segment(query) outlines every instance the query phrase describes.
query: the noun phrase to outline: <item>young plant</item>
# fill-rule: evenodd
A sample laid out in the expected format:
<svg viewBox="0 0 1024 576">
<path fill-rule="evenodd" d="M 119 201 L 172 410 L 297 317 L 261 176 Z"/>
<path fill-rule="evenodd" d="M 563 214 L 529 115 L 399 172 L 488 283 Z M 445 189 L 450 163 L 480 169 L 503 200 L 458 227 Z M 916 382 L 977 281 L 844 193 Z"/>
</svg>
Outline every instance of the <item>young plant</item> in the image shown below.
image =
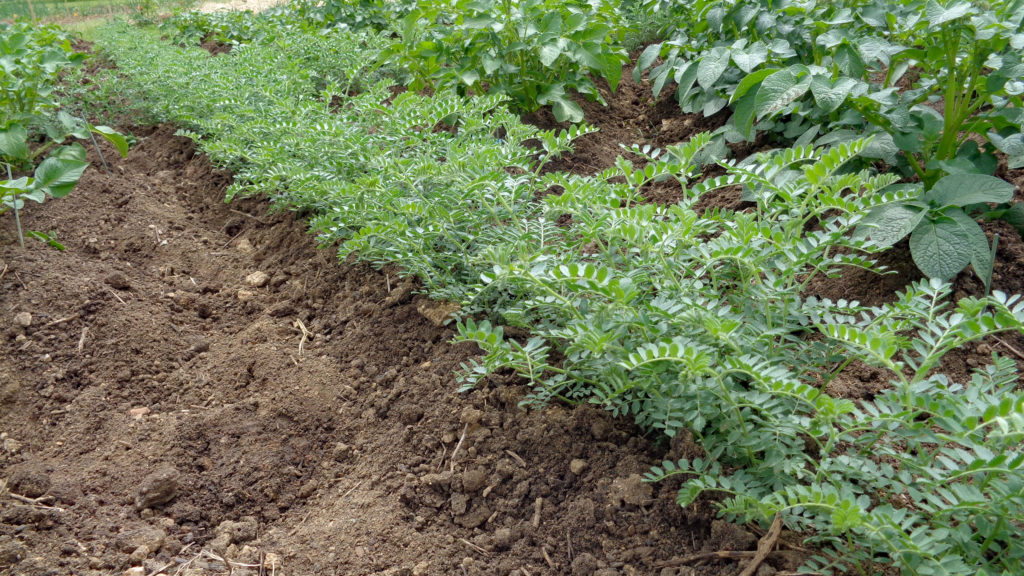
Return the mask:
<svg viewBox="0 0 1024 576">
<path fill-rule="evenodd" d="M 47 197 L 59 198 L 70 192 L 87 166 L 84 148 L 77 144 L 60 146 L 70 136 L 93 139 L 93 134 L 98 134 L 114 143 L 123 156 L 128 150 L 125 138 L 109 127 L 95 127 L 62 113 L 57 114 L 57 123 L 52 122 L 53 112 L 60 107 L 54 92 L 61 70 L 80 64 L 86 55 L 72 51 L 69 36 L 58 28 L 49 26 L 13 25 L 0 24 L 0 60 L 4 73 L 0 78 L 0 108 L 4 113 L 0 133 L 0 160 L 5 165 L 6 180 L 0 180 L 0 215 L 13 209 L 20 242 L 24 245 L 19 212 L 27 199 L 40 203 Z M 29 172 L 33 170 L 32 176 L 15 177 L 15 173 Z M 47 153 L 48 157 L 37 165 L 37 159 Z"/>
</svg>

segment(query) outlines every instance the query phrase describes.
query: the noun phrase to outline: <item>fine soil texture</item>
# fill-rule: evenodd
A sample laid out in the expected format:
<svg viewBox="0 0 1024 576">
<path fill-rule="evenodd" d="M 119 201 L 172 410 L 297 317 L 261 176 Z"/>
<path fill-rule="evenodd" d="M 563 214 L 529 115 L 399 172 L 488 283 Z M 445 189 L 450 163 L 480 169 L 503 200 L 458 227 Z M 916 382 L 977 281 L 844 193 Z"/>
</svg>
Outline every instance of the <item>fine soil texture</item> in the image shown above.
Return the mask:
<svg viewBox="0 0 1024 576">
<path fill-rule="evenodd" d="M 459 394 L 454 371 L 477 352 L 471 345 L 451 345 L 452 328 L 435 323 L 444 306 L 426 299 L 393 273 L 335 259 L 332 250 L 318 250 L 300 221 L 257 200 L 222 201 L 231 175 L 216 171 L 172 126 L 133 130 L 140 143 L 122 160 L 106 147 L 107 174 L 97 156 L 71 196 L 22 211 L 23 227 L 54 234 L 67 248 L 61 252 L 29 237 L 20 249 L 11 219 L 4 219 L 0 240 L 0 573 L 24 575 L 388 574 L 541 575 L 720 574 L 738 572 L 747 559 L 716 559 L 686 566 L 672 560 L 707 552 L 755 550 L 760 532 L 716 520 L 708 502 L 684 510 L 673 502 L 678 483 L 643 484 L 641 476 L 663 458 L 694 457 L 700 451 L 683 437 L 669 445 L 654 445 L 629 423 L 588 406 L 531 411 L 518 407 L 527 390 L 517 382 L 498 379 L 472 392 Z M 784 549 L 770 555 L 760 574 L 796 568 L 802 554 Z"/>
</svg>

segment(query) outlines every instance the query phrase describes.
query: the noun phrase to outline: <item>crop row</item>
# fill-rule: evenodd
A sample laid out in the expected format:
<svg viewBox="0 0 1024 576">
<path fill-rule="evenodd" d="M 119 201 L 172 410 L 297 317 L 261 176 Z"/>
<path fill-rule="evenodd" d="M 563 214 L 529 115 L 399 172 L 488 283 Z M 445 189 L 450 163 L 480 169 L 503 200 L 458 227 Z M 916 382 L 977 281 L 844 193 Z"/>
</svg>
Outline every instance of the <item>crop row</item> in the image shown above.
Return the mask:
<svg viewBox="0 0 1024 576">
<path fill-rule="evenodd" d="M 633 148 L 640 165 L 620 158 L 616 166 L 592 177 L 546 172 L 542 168 L 590 129 L 583 125 L 556 134 L 523 124 L 505 105 L 520 102 L 517 93 L 484 95 L 449 84 L 427 94 L 394 89 L 408 71 L 400 62 L 379 66 L 394 51 L 394 38 L 345 25 L 326 29 L 265 19 L 258 40 L 239 42 L 229 54 L 211 58 L 204 50 L 164 42 L 156 31 L 120 26 L 106 30 L 99 46 L 117 63 L 122 90 L 155 119 L 180 124 L 214 161 L 236 173 L 229 195 L 264 195 L 309 217 L 322 242 L 376 264 L 394 263 L 419 278 L 430 295 L 461 303 L 456 339 L 478 343 L 484 354 L 459 374 L 469 388 L 499 370 L 513 370 L 534 386 L 528 402 L 594 402 L 669 436 L 691 433 L 706 455 L 693 461 L 665 462 L 649 479 L 682 475 L 681 506 L 713 492 L 724 515 L 733 520 L 767 522 L 777 515 L 821 548 L 809 570 L 867 570 L 884 561 L 909 574 L 1011 574 L 1024 558 L 1024 451 L 1024 406 L 1013 361 L 996 356 L 966 382 L 954 382 L 936 370 L 946 353 L 993 333 L 1024 330 L 1024 301 L 998 292 L 949 303 L 950 285 L 938 279 L 909 285 L 892 303 L 874 307 L 813 297 L 808 283 L 852 267 L 882 271 L 872 258 L 896 239 L 877 237 L 879 211 L 896 206 L 914 213 L 923 185 L 895 186 L 898 175 L 873 173 L 863 160 L 876 140 L 854 139 L 823 149 L 804 144 L 738 162 L 721 161 L 724 176 L 700 180 L 715 135 L 706 134 L 663 150 Z M 938 212 L 963 205 L 948 199 L 970 188 L 977 202 L 1006 198 L 1008 184 L 985 175 L 957 173 L 937 178 L 928 188 L 927 206 Z M 887 374 L 892 385 L 865 403 L 830 396 L 822 389 L 853 363 L 867 363 Z M 741 185 L 752 211 L 696 210 L 708 191 Z M 653 181 L 677 181 L 684 198 L 672 207 L 642 203 L 640 190 Z M 506 337 L 504 325 L 527 330 L 529 338 Z"/>
</svg>

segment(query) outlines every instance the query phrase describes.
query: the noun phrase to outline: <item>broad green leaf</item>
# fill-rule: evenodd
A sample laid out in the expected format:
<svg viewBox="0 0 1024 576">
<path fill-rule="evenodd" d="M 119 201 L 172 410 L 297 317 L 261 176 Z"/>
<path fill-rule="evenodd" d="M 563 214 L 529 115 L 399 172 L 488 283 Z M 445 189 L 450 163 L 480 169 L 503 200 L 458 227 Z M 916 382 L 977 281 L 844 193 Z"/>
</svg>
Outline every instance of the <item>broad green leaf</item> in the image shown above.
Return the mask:
<svg viewBox="0 0 1024 576">
<path fill-rule="evenodd" d="M 704 54 L 699 63 L 697 69 L 697 81 L 700 86 L 706 90 L 710 89 L 721 76 L 728 66 L 730 58 L 730 52 L 728 48 L 722 47 L 715 47 Z"/>
<path fill-rule="evenodd" d="M 1019 133 L 1004 137 L 994 132 L 988 132 L 989 139 L 995 147 L 1007 155 L 1007 161 L 1009 169 L 1015 169 L 1024 167 L 1024 134 Z"/>
<path fill-rule="evenodd" d="M 13 161 L 24 161 L 32 154 L 27 144 L 27 130 L 21 125 L 16 124 L 11 126 L 6 130 L 0 132 L 0 153 Z"/>
<path fill-rule="evenodd" d="M 623 62 L 614 54 L 606 54 L 600 60 L 601 67 L 600 70 L 608 84 L 610 89 L 614 92 L 616 91 L 620 82 L 623 70 Z"/>
<path fill-rule="evenodd" d="M 687 95 L 696 82 L 698 65 L 694 62 L 690 62 L 681 68 L 677 68 L 675 73 L 674 78 L 678 86 L 677 91 L 677 98 L 680 103 L 683 102 L 683 98 Z"/>
<path fill-rule="evenodd" d="M 110 127 L 101 125 L 102 126 L 92 126 L 91 128 L 93 132 L 100 135 L 112 143 L 122 157 L 126 157 L 129 150 L 129 145 L 127 140 L 124 135 Z"/>
<path fill-rule="evenodd" d="M 744 97 L 751 88 L 760 84 L 765 78 L 779 70 L 772 68 L 759 70 L 743 78 L 737 86 L 731 97 L 731 103 Z"/>
<path fill-rule="evenodd" d="M 652 93 L 655 98 L 658 96 L 666 83 L 671 76 L 672 68 L 667 65 L 663 65 L 655 69 L 656 74 L 653 75 L 652 82 Z M 686 65 L 690 70 L 695 70 L 697 67 L 690 63 Z M 680 85 L 680 90 L 682 89 L 682 85 Z"/>
<path fill-rule="evenodd" d="M 59 198 L 65 196 L 74 188 L 89 163 L 83 161 L 52 158 L 47 158 L 37 168 L 34 175 L 36 179 L 32 186 L 37 190 L 46 193 L 55 198 Z"/>
<path fill-rule="evenodd" d="M 87 158 L 87 153 L 84 147 L 78 143 L 74 143 L 58 148 L 51 156 L 51 157 L 63 160 L 71 160 L 85 162 Z"/>
<path fill-rule="evenodd" d="M 814 75 L 811 81 L 810 89 L 816 103 L 824 112 L 829 113 L 833 112 L 841 106 L 852 92 L 853 88 L 857 85 L 857 81 L 851 78 L 842 77 L 834 83 L 825 75 Z"/>
<path fill-rule="evenodd" d="M 756 91 L 747 94 L 737 102 L 734 108 L 734 113 L 732 117 L 732 121 L 735 127 L 748 141 L 753 139 L 754 134 L 753 127 L 755 112 Z"/>
<path fill-rule="evenodd" d="M 811 82 L 811 77 L 805 74 L 799 76 L 792 67 L 777 72 L 767 77 L 762 83 L 757 93 L 756 104 L 757 117 L 761 118 L 772 115 L 780 111 L 807 92 Z"/>
<path fill-rule="evenodd" d="M 558 58 L 562 53 L 561 48 L 556 44 L 549 43 L 542 46 L 539 51 L 539 59 L 544 66 L 550 68 L 551 66 Z"/>
<path fill-rule="evenodd" d="M 481 29 L 490 28 L 495 22 L 494 18 L 488 15 L 484 15 L 482 16 L 476 16 L 468 17 L 463 20 L 463 26 L 468 29 Z"/>
<path fill-rule="evenodd" d="M 977 232 L 981 235 L 972 233 L 971 237 L 972 251 L 972 257 L 971 264 L 977 276 L 982 280 L 986 293 L 990 290 L 995 261 L 996 251 L 998 244 L 998 235 L 990 248 L 987 237 L 978 225 L 976 225 Z"/>
<path fill-rule="evenodd" d="M 840 71 L 847 76 L 855 78 L 862 77 L 865 71 L 865 66 L 858 52 L 847 43 L 844 43 L 836 48 L 833 58 Z"/>
<path fill-rule="evenodd" d="M 922 209 L 897 203 L 878 206 L 871 210 L 859 223 L 855 233 L 855 237 L 870 239 L 874 244 L 884 247 L 891 246 L 912 232 L 919 224 L 927 212 Z"/>
<path fill-rule="evenodd" d="M 981 174 L 952 174 L 941 178 L 923 198 L 938 209 L 949 206 L 965 206 L 978 203 L 996 203 L 1007 202 L 1013 198 L 1014 186 L 1010 183 L 998 178 Z"/>
<path fill-rule="evenodd" d="M 925 13 L 929 23 L 933 27 L 938 27 L 947 22 L 975 13 L 975 11 L 970 3 L 966 2 L 953 2 L 946 6 L 941 5 L 935 0 L 929 0 L 925 9 Z"/>
<path fill-rule="evenodd" d="M 1004 211 L 999 212 L 997 217 L 1007 222 L 1012 226 L 1024 237 L 1024 203 L 1014 203 L 1011 207 Z"/>
<path fill-rule="evenodd" d="M 661 51 L 661 44 L 653 44 L 646 47 L 641 54 L 638 59 L 634 74 L 634 78 L 639 81 L 641 72 L 649 68 L 657 59 L 660 55 Z"/>
<path fill-rule="evenodd" d="M 934 219 L 928 219 L 922 222 L 911 235 L 910 240 L 911 254 L 916 265 L 927 277 L 948 281 L 952 279 L 971 262 L 973 254 L 970 225 L 977 227 L 976 223 L 967 218 L 969 224 L 951 215 L 963 211 L 953 210 L 948 214 L 943 214 Z"/>
<path fill-rule="evenodd" d="M 582 121 L 584 117 L 584 112 L 580 106 L 575 102 L 565 97 L 561 97 L 554 100 L 552 110 L 555 117 L 559 122 L 567 121 L 573 123 L 578 123 Z"/>
<path fill-rule="evenodd" d="M 739 69 L 748 74 L 754 69 L 767 61 L 767 48 L 763 42 L 757 42 L 741 50 L 733 49 L 731 56 L 733 61 Z"/>
<path fill-rule="evenodd" d="M 458 73 L 458 76 L 460 81 L 468 86 L 473 86 L 477 84 L 480 79 L 480 75 L 478 70 L 471 68 Z"/>
</svg>

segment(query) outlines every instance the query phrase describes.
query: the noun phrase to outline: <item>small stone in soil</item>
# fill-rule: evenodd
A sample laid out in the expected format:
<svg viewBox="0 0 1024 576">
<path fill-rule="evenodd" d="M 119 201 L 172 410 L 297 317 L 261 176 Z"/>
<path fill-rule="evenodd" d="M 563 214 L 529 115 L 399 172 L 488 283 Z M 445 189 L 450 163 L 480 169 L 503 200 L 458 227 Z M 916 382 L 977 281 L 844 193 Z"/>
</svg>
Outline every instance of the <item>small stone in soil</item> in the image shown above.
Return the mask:
<svg viewBox="0 0 1024 576">
<path fill-rule="evenodd" d="M 14 324 L 22 328 L 27 328 L 31 326 L 32 322 L 32 317 L 31 313 L 27 312 L 20 312 L 14 316 Z"/>
<path fill-rule="evenodd" d="M 141 545 L 134 550 L 130 555 L 131 560 L 136 563 L 141 563 L 150 555 L 151 551 L 147 545 Z"/>
<path fill-rule="evenodd" d="M 246 276 L 246 282 L 253 287 L 260 288 L 266 285 L 270 281 L 270 276 L 266 272 L 260 271 L 256 271 Z"/>
<path fill-rule="evenodd" d="M 588 468 L 588 464 L 585 460 L 579 459 L 573 459 L 570 463 L 570 470 L 573 474 L 577 476 L 581 474 Z"/>
<path fill-rule="evenodd" d="M 144 416 L 148 415 L 151 411 L 148 407 L 137 407 L 129 410 L 129 414 L 136 420 L 141 420 Z"/>
</svg>

